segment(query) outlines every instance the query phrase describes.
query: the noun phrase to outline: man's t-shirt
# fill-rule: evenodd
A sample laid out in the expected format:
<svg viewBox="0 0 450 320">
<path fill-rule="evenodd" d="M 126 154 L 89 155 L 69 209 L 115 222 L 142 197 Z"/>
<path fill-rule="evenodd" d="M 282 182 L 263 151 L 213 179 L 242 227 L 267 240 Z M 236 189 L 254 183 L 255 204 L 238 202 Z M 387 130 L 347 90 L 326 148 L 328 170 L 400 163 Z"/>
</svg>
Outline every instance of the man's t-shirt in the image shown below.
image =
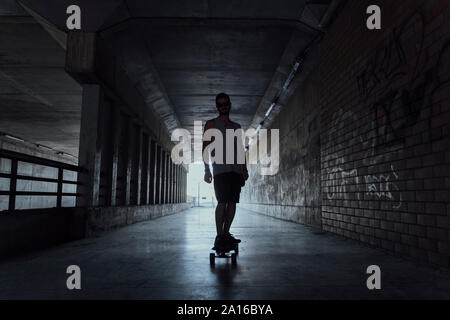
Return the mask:
<svg viewBox="0 0 450 320">
<path fill-rule="evenodd" d="M 238 137 L 234 139 L 234 144 L 233 142 L 234 150 L 234 159 L 233 163 L 226 163 L 227 152 L 233 152 L 233 150 L 226 150 L 227 143 L 226 130 L 229 129 L 236 130 L 242 127 L 238 124 L 233 122 L 227 125 L 221 120 L 215 117 L 214 122 L 215 128 L 221 131 L 223 138 L 223 159 L 222 164 L 214 162 L 212 163 L 213 171 L 213 175 L 215 176 L 222 173 L 231 172 L 235 172 L 239 174 L 243 174 L 244 170 L 244 163 L 238 163 L 238 147 L 244 156 L 245 158 L 245 152 L 244 147 L 242 141 L 242 137 Z M 215 157 L 214 149 L 211 155 Z"/>
</svg>

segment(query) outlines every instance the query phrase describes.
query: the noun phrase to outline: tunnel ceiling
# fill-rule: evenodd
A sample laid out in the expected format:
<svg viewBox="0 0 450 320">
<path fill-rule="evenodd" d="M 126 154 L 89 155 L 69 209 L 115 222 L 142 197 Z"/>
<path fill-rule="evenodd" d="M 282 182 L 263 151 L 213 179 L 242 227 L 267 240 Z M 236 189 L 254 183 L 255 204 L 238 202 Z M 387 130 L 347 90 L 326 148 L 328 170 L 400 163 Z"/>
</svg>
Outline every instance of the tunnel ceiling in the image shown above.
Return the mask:
<svg viewBox="0 0 450 320">
<path fill-rule="evenodd" d="M 74 155 L 78 154 L 81 95 L 81 86 L 64 72 L 65 51 L 42 27 L 13 1 L 1 0 L 0 6 L 0 131 L 23 139 L 30 142 L 48 147 Z"/>
<path fill-rule="evenodd" d="M 282 54 L 291 35 L 291 29 L 286 27 L 218 27 L 205 26 L 189 27 L 183 26 L 157 27 L 142 22 L 138 24 L 145 30 L 145 39 L 150 52 L 151 58 L 182 126 L 186 128 L 192 128 L 195 119 L 205 121 L 217 116 L 214 99 L 216 94 L 223 91 L 231 96 L 233 105 L 232 110 L 232 119 L 241 123 L 245 128 L 249 126 L 258 105 L 279 63 Z"/>
<path fill-rule="evenodd" d="M 68 5 L 77 4 L 82 8 L 82 29 L 88 31 L 96 31 L 107 41 L 119 61 L 143 96 L 148 106 L 154 110 L 169 132 L 181 126 L 192 130 L 194 120 L 206 120 L 216 116 L 213 96 L 222 91 L 229 93 L 233 102 L 232 119 L 242 124 L 244 128 L 257 125 L 287 77 L 296 58 L 307 45 L 321 30 L 321 22 L 332 0 L 237 1 L 175 1 L 101 0 L 97 1 L 41 0 L 20 0 L 21 5 L 29 12 L 34 12 L 57 30 L 67 32 L 65 25 L 67 16 L 65 12 Z M 2 109 L 10 111 L 10 119 L 16 125 L 1 126 L 15 133 L 27 132 L 27 136 L 33 137 L 33 121 L 44 123 L 43 117 L 51 120 L 46 130 L 40 129 L 39 134 L 44 135 L 41 140 L 60 149 L 67 143 L 67 135 L 54 134 L 60 125 L 71 130 L 78 128 L 81 93 L 79 86 L 63 73 L 63 49 L 47 33 L 34 23 L 35 33 L 28 36 L 29 52 L 39 52 L 44 43 L 51 43 L 52 51 L 41 57 L 48 62 L 39 61 L 43 68 L 28 76 L 29 70 L 15 69 L 14 74 L 16 86 L 34 84 L 21 101 L 17 100 L 17 105 L 25 104 L 36 114 L 31 117 L 22 116 L 23 110 L 10 110 L 9 96 L 1 92 Z M 13 37 L 22 37 L 27 26 L 20 25 L 9 25 L 9 43 L 16 42 Z M 41 91 L 51 104 L 40 102 L 39 107 L 30 104 L 26 99 Z M 6 1 L 2 13 L 11 16 L 27 16 L 23 10 L 11 13 L 14 1 Z M 0 57 L 11 57 L 14 51 L 14 45 L 5 46 L 2 40 Z M 51 109 L 51 115 L 37 115 L 44 108 Z M 20 58 L 27 63 L 33 60 L 20 52 Z M 2 58 L 1 62 L 5 66 L 10 65 L 8 59 Z M 63 114 L 68 111 L 77 113 L 67 117 Z M 70 153 L 77 153 L 74 146 Z M 39 76 L 46 81 L 38 81 Z"/>
</svg>

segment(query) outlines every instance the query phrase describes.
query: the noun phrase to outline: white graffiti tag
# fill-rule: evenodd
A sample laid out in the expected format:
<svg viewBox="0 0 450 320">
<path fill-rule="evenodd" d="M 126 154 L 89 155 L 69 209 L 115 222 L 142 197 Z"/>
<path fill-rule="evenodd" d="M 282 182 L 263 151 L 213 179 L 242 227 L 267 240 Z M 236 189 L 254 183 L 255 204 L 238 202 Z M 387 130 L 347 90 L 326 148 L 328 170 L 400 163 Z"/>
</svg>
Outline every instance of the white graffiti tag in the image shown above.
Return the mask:
<svg viewBox="0 0 450 320">
<path fill-rule="evenodd" d="M 348 170 L 348 171 L 345 170 L 340 166 L 332 168 L 327 175 L 327 196 L 330 200 L 335 198 L 336 194 L 343 194 L 347 192 L 346 186 L 352 182 L 351 179 L 353 176 L 353 183 L 358 184 L 359 180 L 357 173 L 357 169 Z M 337 160 L 338 163 L 344 163 L 344 159 L 342 158 Z"/>
<path fill-rule="evenodd" d="M 398 180 L 398 176 L 394 169 L 393 165 L 391 165 L 392 174 L 383 175 L 381 174 L 377 176 L 373 175 L 368 175 L 364 177 L 367 187 L 366 195 L 370 196 L 374 196 L 379 199 L 387 199 L 395 203 L 391 206 L 395 209 L 399 209 L 402 205 L 402 196 L 399 191 L 399 187 L 395 183 L 391 181 L 392 175 L 395 180 Z"/>
</svg>

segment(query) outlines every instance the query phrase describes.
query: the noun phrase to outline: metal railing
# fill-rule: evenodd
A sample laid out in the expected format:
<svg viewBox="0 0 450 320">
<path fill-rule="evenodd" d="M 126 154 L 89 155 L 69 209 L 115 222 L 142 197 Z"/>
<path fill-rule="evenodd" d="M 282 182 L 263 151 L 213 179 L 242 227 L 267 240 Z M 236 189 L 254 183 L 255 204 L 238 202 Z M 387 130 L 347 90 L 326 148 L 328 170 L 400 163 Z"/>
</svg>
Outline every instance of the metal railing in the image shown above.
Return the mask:
<svg viewBox="0 0 450 320">
<path fill-rule="evenodd" d="M 8 211 L 13 211 L 16 207 L 16 196 L 56 196 L 56 207 L 60 208 L 62 205 L 62 197 L 76 197 L 80 194 L 69 192 L 63 192 L 63 185 L 78 185 L 78 181 L 64 180 L 64 170 L 79 173 L 83 171 L 80 167 L 56 161 L 6 150 L 0 149 L 0 158 L 9 159 L 11 162 L 9 173 L 0 172 L 0 178 L 5 178 L 10 179 L 8 191 L 0 191 L 0 195 L 5 195 L 9 196 Z M 20 162 L 44 166 L 57 169 L 57 178 L 51 178 L 32 176 L 30 175 L 18 174 L 18 163 Z M 41 191 L 17 191 L 17 180 L 31 181 L 35 181 L 53 183 L 57 183 L 57 192 Z"/>
</svg>

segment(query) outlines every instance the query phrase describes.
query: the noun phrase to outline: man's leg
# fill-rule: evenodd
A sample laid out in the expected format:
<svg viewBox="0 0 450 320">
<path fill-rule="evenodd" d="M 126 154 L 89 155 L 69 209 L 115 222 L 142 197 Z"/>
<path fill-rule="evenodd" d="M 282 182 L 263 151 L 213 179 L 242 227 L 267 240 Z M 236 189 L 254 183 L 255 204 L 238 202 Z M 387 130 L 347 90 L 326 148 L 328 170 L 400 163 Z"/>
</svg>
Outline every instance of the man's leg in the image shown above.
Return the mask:
<svg viewBox="0 0 450 320">
<path fill-rule="evenodd" d="M 227 211 L 227 203 L 218 203 L 218 204 L 215 211 L 215 217 L 216 225 L 217 235 L 224 235 L 224 225 L 226 217 Z"/>
<path fill-rule="evenodd" d="M 228 234 L 233 220 L 235 215 L 236 209 L 236 203 L 228 203 L 226 209 L 226 211 L 224 223 L 224 231 L 223 229 L 224 234 Z"/>
</svg>

